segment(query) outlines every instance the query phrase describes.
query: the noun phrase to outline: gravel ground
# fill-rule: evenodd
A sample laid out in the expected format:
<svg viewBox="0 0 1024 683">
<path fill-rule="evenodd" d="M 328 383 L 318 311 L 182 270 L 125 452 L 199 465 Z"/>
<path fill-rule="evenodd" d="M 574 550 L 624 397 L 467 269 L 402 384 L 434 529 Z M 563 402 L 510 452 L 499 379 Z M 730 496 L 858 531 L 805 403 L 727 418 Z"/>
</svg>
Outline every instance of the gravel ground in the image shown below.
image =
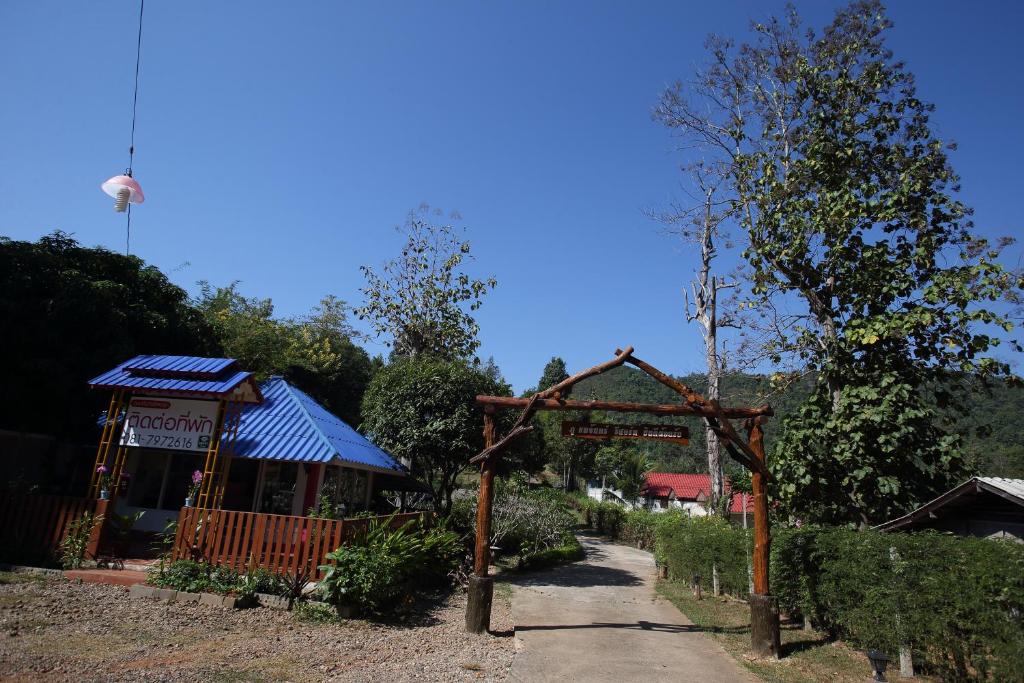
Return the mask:
<svg viewBox="0 0 1024 683">
<path fill-rule="evenodd" d="M 79 584 L 61 579 L 18 578 L 0 585 L 0 681 L 504 681 L 515 652 L 509 601 L 496 591 L 491 625 L 498 636 L 474 636 L 464 633 L 465 596 L 460 593 L 435 599 L 403 624 L 384 624 L 352 619 L 341 624 L 312 624 L 299 621 L 292 613 L 266 609 L 231 610 L 186 603 L 166 603 L 155 599 L 129 598 L 127 588 L 93 584 Z"/>
</svg>

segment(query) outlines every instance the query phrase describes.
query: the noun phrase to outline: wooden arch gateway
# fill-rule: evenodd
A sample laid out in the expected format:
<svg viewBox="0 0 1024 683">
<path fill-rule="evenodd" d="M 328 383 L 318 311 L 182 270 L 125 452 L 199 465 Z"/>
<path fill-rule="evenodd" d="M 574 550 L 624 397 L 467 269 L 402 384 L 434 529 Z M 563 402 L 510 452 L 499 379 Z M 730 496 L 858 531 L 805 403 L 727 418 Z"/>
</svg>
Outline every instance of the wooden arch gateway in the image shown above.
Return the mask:
<svg viewBox="0 0 1024 683">
<path fill-rule="evenodd" d="M 623 412 L 663 416 L 693 416 L 702 419 L 719 437 L 729 455 L 752 473 L 754 520 L 753 579 L 754 591 L 750 598 L 752 649 L 756 655 L 777 657 L 779 653 L 779 621 L 777 603 L 769 593 L 769 528 L 766 486 L 771 477 L 767 469 L 763 441 L 763 423 L 775 413 L 769 405 L 757 407 L 723 407 L 716 401 L 706 399 L 691 388 L 634 356 L 632 347 L 617 349 L 614 358 L 578 373 L 555 385 L 526 398 L 491 396 L 477 396 L 476 401 L 484 406 L 484 450 L 469 461 L 480 466 L 480 480 L 473 575 L 470 579 L 466 619 L 466 630 L 481 634 L 489 629 L 494 580 L 488 576 L 490 559 L 489 541 L 496 466 L 503 452 L 512 441 L 533 429 L 530 421 L 538 410 Z M 643 404 L 592 400 L 582 401 L 563 398 L 568 390 L 580 381 L 626 364 L 632 365 L 680 395 L 682 401 L 677 404 Z M 497 438 L 494 415 L 499 408 L 522 408 L 518 420 L 502 438 Z M 748 438 L 742 438 L 731 423 L 733 419 L 743 419 Z"/>
</svg>

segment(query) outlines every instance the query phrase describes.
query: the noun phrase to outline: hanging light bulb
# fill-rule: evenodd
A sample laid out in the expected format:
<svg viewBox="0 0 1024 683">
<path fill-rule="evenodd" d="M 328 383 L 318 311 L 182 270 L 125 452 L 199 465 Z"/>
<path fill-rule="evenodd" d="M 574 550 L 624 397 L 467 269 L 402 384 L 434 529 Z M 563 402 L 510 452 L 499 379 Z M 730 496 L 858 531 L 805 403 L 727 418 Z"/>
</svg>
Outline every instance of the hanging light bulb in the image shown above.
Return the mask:
<svg viewBox="0 0 1024 683">
<path fill-rule="evenodd" d="M 129 203 L 136 204 L 140 204 L 144 202 L 144 196 L 141 187 L 137 181 L 129 175 L 119 175 L 113 177 L 102 183 L 101 188 L 104 192 L 115 199 L 115 211 L 124 213 Z"/>
</svg>

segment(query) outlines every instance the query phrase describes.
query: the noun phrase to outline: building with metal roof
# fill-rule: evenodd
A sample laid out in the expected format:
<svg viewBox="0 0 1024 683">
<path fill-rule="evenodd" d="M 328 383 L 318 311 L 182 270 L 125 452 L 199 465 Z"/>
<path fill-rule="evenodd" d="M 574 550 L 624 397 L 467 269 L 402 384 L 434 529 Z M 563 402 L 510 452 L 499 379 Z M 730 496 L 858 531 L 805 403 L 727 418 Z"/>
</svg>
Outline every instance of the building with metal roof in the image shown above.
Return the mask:
<svg viewBox="0 0 1024 683">
<path fill-rule="evenodd" d="M 88 381 L 90 388 L 121 390 L 136 392 L 155 392 L 161 395 L 176 395 L 210 399 L 220 399 L 243 403 L 259 403 L 262 399 L 253 374 L 240 369 L 235 359 L 164 355 L 139 355 Z"/>
<path fill-rule="evenodd" d="M 874 528 L 885 531 L 910 531 L 928 529 L 947 531 L 960 535 L 1010 539 L 1024 543 L 1024 480 L 993 477 L 973 477 L 967 481 L 903 516 L 885 523 Z"/>
<path fill-rule="evenodd" d="M 118 480 L 125 482 L 115 502 L 120 513 L 146 511 L 140 528 L 158 531 L 167 520 L 173 519 L 196 489 L 190 484 L 193 476 L 213 477 L 220 489 L 213 505 L 224 509 L 287 515 L 304 515 L 312 507 L 332 506 L 332 514 L 348 514 L 372 508 L 383 491 L 426 491 L 401 463 L 285 379 L 277 376 L 259 383 L 233 359 L 174 356 L 138 356 L 89 381 L 91 388 L 114 390 L 115 422 L 108 426 L 105 414 L 101 419 L 109 452 L 118 451 Z M 209 454 L 219 450 L 224 454 L 219 469 L 209 468 Z M 234 419 L 224 405 L 237 407 Z"/>
</svg>

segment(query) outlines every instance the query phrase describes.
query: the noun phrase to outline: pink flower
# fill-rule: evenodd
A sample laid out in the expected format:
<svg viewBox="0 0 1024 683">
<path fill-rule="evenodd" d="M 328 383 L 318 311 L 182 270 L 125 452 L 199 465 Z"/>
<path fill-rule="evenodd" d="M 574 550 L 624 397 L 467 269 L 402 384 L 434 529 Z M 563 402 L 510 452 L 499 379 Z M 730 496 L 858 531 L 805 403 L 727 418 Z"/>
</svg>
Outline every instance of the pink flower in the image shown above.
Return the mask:
<svg viewBox="0 0 1024 683">
<path fill-rule="evenodd" d="M 195 470 L 192 476 L 192 484 L 200 484 L 203 478 L 202 472 L 198 470 Z"/>
<path fill-rule="evenodd" d="M 106 474 L 109 470 L 104 465 L 101 465 L 97 468 L 96 472 L 100 474 Z"/>
</svg>

